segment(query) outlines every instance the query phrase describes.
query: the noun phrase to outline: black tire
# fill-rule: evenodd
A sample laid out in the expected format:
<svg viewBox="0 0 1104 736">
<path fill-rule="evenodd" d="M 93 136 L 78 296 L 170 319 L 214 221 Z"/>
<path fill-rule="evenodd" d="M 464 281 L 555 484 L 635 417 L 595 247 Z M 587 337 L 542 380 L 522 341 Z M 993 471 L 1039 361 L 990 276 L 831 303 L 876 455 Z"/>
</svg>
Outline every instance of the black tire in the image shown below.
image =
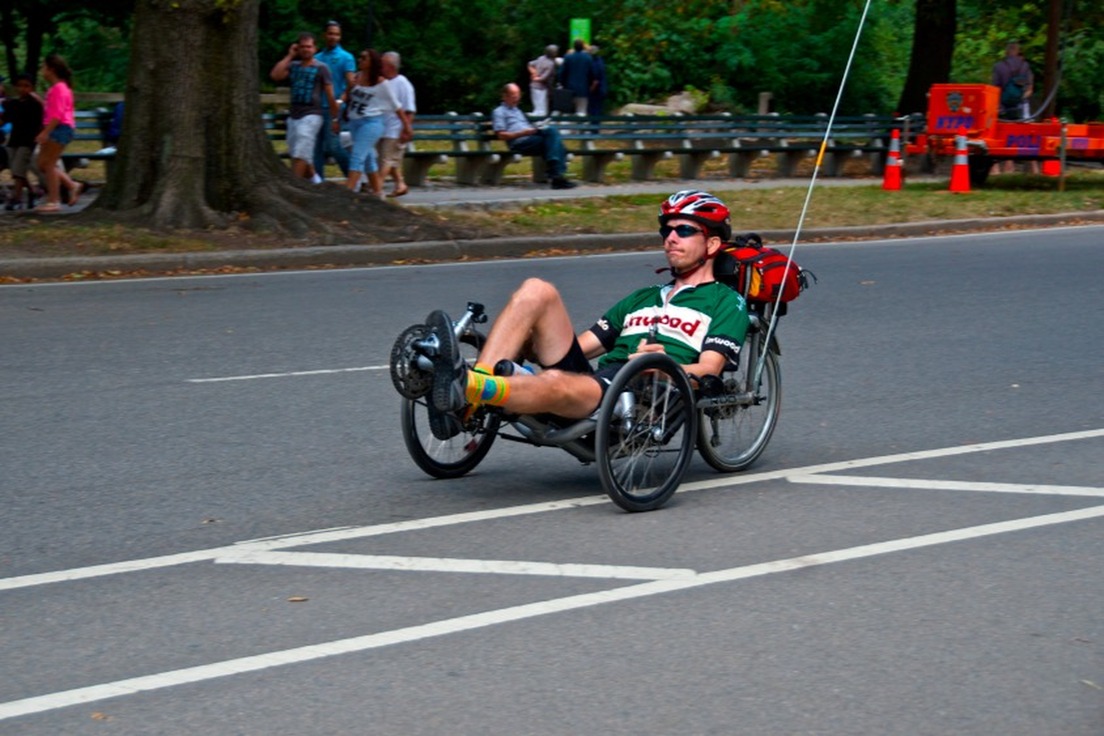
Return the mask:
<svg viewBox="0 0 1104 736">
<path fill-rule="evenodd" d="M 772 349 L 767 349 L 758 387 L 749 391 L 748 372 L 756 369 L 751 360 L 742 360 L 739 369 L 724 374 L 725 392 L 717 404 L 699 409 L 698 426 L 698 452 L 706 462 L 720 472 L 733 472 L 746 469 L 760 456 L 767 445 L 776 425 L 780 411 L 782 395 L 778 353 Z M 761 355 L 766 346 L 759 335 Z"/>
<path fill-rule="evenodd" d="M 975 155 L 968 157 L 969 180 L 972 187 L 980 188 L 985 186 L 994 162 L 993 159 L 987 156 L 979 156 Z"/>
<path fill-rule="evenodd" d="M 682 368 L 664 353 L 653 353 L 636 358 L 618 372 L 607 391 L 599 408 L 596 433 L 596 459 L 603 488 L 615 504 L 630 512 L 654 510 L 665 504 L 677 489 L 693 454 L 697 415 L 691 383 Z M 632 397 L 632 407 L 625 413 L 623 395 Z"/>
<path fill-rule="evenodd" d="M 488 453 L 496 437 L 501 420 L 501 416 L 482 407 L 465 422 L 463 430 L 454 437 L 443 441 L 435 438 L 430 430 L 427 397 L 415 399 L 404 398 L 402 402 L 401 421 L 404 442 L 411 457 L 417 466 L 431 477 L 442 479 L 461 477 L 475 468 Z M 484 340 L 482 335 L 475 334 L 461 336 L 461 349 L 467 359 L 474 360 Z"/>
</svg>

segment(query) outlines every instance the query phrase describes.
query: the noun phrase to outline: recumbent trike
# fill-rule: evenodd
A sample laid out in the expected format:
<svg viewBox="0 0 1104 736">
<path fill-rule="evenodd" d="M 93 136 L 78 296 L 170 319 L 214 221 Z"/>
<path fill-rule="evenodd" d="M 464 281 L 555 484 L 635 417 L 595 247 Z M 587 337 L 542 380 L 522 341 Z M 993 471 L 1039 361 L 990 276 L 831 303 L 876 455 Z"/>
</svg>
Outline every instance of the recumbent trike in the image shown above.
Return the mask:
<svg viewBox="0 0 1104 736">
<path fill-rule="evenodd" d="M 652 353 L 634 358 L 617 373 L 596 412 L 586 419 L 567 419 L 546 415 L 515 415 L 494 407 L 481 406 L 465 419 L 462 432 L 447 440 L 437 440 L 430 431 L 427 400 L 433 381 L 432 359 L 438 348 L 437 335 L 425 324 L 414 325 L 401 332 L 391 351 L 392 381 L 403 398 L 401 419 L 404 442 L 415 464 L 434 478 L 457 478 L 471 471 L 482 461 L 497 438 L 563 449 L 584 463 L 597 463 L 602 486 L 613 502 L 629 512 L 659 509 L 676 491 L 696 448 L 705 461 L 720 472 L 735 472 L 749 467 L 765 449 L 777 422 L 781 404 L 780 348 L 773 334 L 767 335 L 774 303 L 749 300 L 750 325 L 737 367 L 729 365 L 721 375 L 706 377 L 695 387 L 683 369 L 665 353 Z M 453 326 L 465 360 L 473 364 L 486 339 L 476 326 L 488 322 L 482 305 L 472 302 Z M 746 294 L 750 277 L 720 256 L 714 266 L 717 278 Z"/>
</svg>

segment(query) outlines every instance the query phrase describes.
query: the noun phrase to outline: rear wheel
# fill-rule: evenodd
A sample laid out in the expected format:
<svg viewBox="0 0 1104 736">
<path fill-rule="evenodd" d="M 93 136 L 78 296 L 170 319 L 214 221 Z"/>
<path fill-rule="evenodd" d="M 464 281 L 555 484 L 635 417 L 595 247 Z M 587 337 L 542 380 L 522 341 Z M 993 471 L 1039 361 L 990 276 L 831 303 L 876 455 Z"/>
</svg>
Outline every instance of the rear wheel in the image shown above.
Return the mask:
<svg viewBox="0 0 1104 736">
<path fill-rule="evenodd" d="M 767 349 L 760 336 L 759 353 L 766 355 L 758 385 L 753 385 L 755 366 L 753 356 L 748 356 L 736 371 L 726 372 L 723 376 L 725 391 L 715 399 L 703 401 L 705 405 L 699 411 L 698 450 L 705 461 L 720 472 L 735 472 L 747 468 L 762 454 L 773 432 L 780 412 L 781 396 L 779 361 L 776 351 Z"/>
<path fill-rule="evenodd" d="M 617 373 L 599 408 L 596 433 L 596 458 L 603 488 L 615 504 L 628 511 L 646 511 L 661 507 L 677 489 L 693 453 L 696 413 L 692 388 L 685 372 L 667 354 L 655 353 L 636 358 Z"/>
</svg>

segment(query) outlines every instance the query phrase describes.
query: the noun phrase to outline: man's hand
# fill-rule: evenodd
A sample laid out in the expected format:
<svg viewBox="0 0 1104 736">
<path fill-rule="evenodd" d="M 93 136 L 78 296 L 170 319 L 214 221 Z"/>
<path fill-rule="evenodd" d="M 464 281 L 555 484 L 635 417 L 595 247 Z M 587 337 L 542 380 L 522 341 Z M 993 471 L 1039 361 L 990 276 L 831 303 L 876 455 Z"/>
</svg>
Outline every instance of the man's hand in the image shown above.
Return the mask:
<svg viewBox="0 0 1104 736">
<path fill-rule="evenodd" d="M 629 356 L 630 360 L 644 354 L 653 353 L 665 353 L 664 345 L 657 343 L 650 343 L 645 339 L 641 339 L 641 340 L 637 347 L 637 351 Z"/>
</svg>

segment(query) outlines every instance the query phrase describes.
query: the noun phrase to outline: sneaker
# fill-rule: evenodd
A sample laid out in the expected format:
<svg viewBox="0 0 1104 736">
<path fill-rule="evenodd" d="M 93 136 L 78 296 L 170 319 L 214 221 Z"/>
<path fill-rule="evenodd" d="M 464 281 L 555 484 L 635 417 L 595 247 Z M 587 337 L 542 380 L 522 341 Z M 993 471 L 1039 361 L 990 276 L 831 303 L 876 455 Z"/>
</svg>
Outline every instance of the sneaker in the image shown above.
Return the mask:
<svg viewBox="0 0 1104 736">
<path fill-rule="evenodd" d="M 427 315 L 426 324 L 437 336 L 439 344 L 437 354 L 433 357 L 434 369 L 432 402 L 439 411 L 446 412 L 456 412 L 465 406 L 466 366 L 460 355 L 458 342 L 453 331 L 453 323 L 447 314 L 439 309 Z"/>
<path fill-rule="evenodd" d="M 574 182 L 570 181 L 563 177 L 557 177 L 552 179 L 551 184 L 551 189 L 569 189 L 574 188 L 578 185 Z"/>
<path fill-rule="evenodd" d="M 428 405 L 429 424 L 431 432 L 435 438 L 442 441 L 448 440 L 459 434 L 462 430 L 462 425 L 460 420 L 454 413 L 439 411 L 431 401 Z"/>
</svg>

